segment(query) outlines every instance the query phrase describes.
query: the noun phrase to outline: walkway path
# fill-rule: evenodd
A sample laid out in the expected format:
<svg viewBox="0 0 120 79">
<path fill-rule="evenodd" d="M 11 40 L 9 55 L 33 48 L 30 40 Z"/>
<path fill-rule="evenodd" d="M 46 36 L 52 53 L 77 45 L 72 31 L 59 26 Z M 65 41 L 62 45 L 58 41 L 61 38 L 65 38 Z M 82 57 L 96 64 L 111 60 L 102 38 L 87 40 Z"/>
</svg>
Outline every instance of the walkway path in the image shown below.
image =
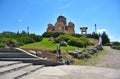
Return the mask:
<svg viewBox="0 0 120 79">
<path fill-rule="evenodd" d="M 106 46 L 105 48 L 104 46 L 104 50 L 109 53 L 107 53 L 107 54 L 99 56 L 100 60 L 100 62 L 96 64 L 96 66 L 103 67 L 111 68 L 120 69 L 120 50 L 111 49 L 111 48 Z"/>
<path fill-rule="evenodd" d="M 41 69 L 40 69 L 33 73 L 22 78 L 20 79 L 120 79 L 120 75 L 118 74 L 120 74 L 120 70 L 108 68 L 97 67 L 89 66 L 80 66 L 68 65 L 64 66 L 66 65 L 62 66 L 50 67 L 45 67 Z"/>
</svg>

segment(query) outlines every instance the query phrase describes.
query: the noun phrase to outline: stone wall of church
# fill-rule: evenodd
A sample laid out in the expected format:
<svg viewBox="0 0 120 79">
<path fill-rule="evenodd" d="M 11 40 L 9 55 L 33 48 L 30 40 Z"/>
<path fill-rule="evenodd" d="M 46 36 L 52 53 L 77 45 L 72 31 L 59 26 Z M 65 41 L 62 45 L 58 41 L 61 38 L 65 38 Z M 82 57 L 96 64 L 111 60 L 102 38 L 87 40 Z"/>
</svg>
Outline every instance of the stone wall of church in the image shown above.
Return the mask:
<svg viewBox="0 0 120 79">
<path fill-rule="evenodd" d="M 48 24 L 47 32 L 62 32 L 68 34 L 74 34 L 75 33 L 74 28 L 74 24 L 71 22 L 68 23 L 68 27 L 66 24 L 66 18 L 63 16 L 59 16 L 57 19 L 57 21 L 54 27 L 52 24 Z"/>
</svg>

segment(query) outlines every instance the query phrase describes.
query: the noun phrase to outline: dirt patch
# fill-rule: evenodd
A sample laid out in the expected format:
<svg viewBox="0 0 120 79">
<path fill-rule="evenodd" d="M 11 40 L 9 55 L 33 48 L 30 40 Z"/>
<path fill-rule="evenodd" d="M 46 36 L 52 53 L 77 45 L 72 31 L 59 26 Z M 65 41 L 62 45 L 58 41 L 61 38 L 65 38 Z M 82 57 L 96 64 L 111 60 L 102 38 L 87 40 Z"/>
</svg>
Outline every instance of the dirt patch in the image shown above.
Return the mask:
<svg viewBox="0 0 120 79">
<path fill-rule="evenodd" d="M 28 49 L 25 48 L 23 49 L 29 52 L 31 51 L 36 53 L 34 54 L 40 57 L 45 58 L 46 58 L 53 61 L 56 61 L 56 55 L 54 51 L 41 49 L 30 49 L 26 48 Z"/>
</svg>

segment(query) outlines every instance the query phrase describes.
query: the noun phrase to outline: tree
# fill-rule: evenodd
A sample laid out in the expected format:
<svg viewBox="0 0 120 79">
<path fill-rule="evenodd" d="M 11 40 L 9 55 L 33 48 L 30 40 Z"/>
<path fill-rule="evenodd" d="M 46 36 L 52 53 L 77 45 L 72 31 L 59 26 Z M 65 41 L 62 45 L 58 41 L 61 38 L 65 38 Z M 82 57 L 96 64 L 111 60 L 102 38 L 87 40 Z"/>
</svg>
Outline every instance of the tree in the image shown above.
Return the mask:
<svg viewBox="0 0 120 79">
<path fill-rule="evenodd" d="M 42 36 L 33 34 L 28 34 L 24 31 L 23 30 L 20 34 L 19 31 L 17 33 L 6 31 L 1 33 L 0 34 L 0 46 L 8 45 L 9 46 L 13 46 L 11 47 L 22 45 L 31 43 L 36 42 L 38 42 L 42 40 Z"/>
<path fill-rule="evenodd" d="M 110 43 L 110 39 L 109 39 L 107 34 L 104 32 L 103 32 L 101 36 L 102 38 L 102 44 L 104 45 L 108 43 Z"/>
<path fill-rule="evenodd" d="M 53 37 L 54 33 L 52 32 L 45 32 L 41 35 L 44 37 Z"/>
<path fill-rule="evenodd" d="M 99 39 L 99 35 L 94 32 L 92 34 L 92 38 L 97 39 Z"/>
<path fill-rule="evenodd" d="M 120 42 L 116 41 L 111 43 L 114 45 L 120 45 Z"/>
<path fill-rule="evenodd" d="M 45 32 L 41 35 L 44 37 L 52 37 L 56 38 L 57 37 L 64 34 L 65 33 L 59 32 Z"/>
</svg>

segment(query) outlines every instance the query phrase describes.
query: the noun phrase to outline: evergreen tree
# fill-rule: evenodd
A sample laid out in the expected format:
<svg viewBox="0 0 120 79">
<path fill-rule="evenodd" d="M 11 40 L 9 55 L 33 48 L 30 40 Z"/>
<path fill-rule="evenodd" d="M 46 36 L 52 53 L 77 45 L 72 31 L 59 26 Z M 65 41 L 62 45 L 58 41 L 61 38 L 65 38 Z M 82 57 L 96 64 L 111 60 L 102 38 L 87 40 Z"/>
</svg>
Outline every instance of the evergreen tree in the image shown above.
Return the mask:
<svg viewBox="0 0 120 79">
<path fill-rule="evenodd" d="M 103 32 L 101 36 L 102 38 L 102 44 L 104 45 L 108 43 L 110 43 L 110 39 L 109 39 L 107 34 L 104 32 Z"/>
<path fill-rule="evenodd" d="M 92 38 L 97 39 L 99 39 L 99 35 L 94 32 L 92 34 Z"/>
</svg>

